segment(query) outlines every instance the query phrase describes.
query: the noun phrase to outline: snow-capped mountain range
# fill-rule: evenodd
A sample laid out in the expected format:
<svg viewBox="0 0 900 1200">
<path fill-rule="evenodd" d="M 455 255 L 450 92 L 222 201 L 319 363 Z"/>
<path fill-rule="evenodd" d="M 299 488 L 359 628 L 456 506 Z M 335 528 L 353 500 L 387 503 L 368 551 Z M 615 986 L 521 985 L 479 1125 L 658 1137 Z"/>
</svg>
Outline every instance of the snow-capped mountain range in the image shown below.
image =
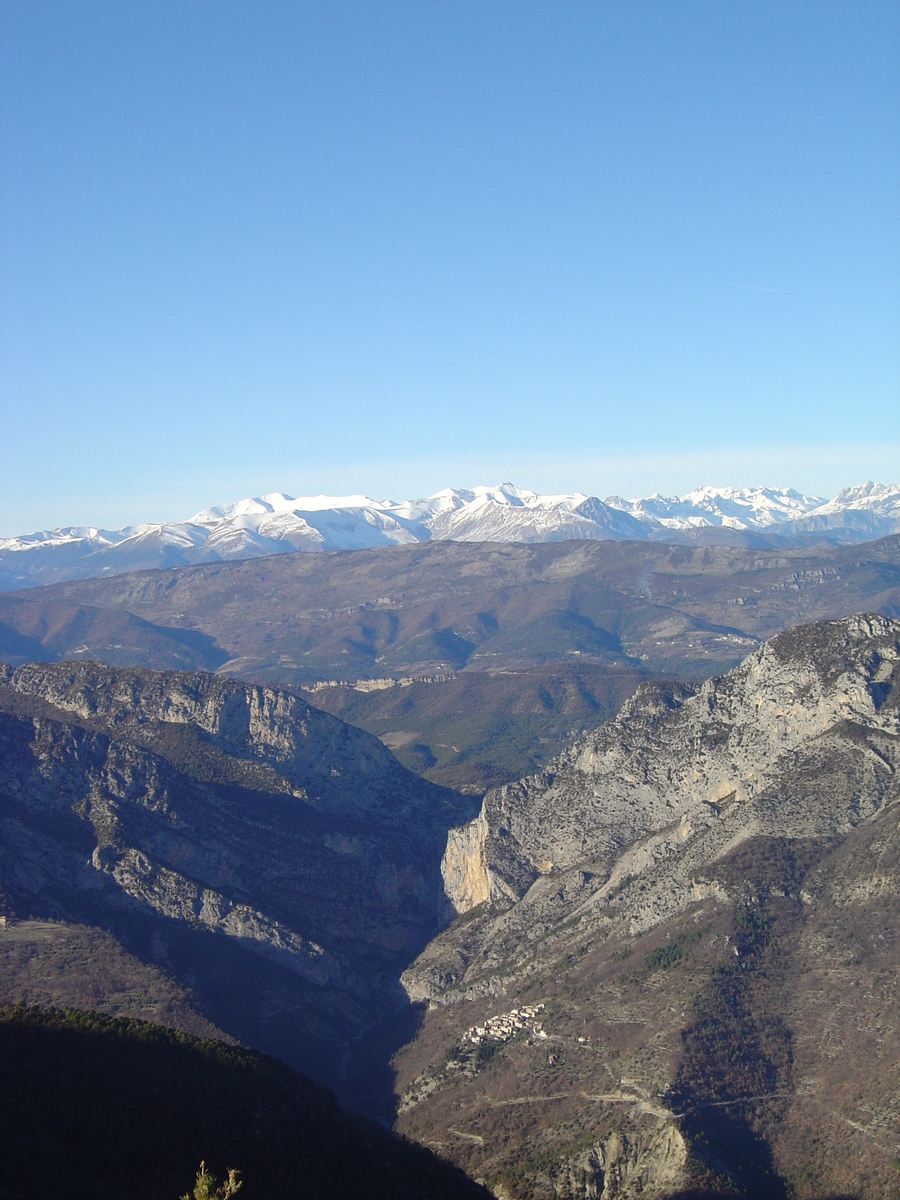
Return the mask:
<svg viewBox="0 0 900 1200">
<path fill-rule="evenodd" d="M 869 484 L 844 489 L 832 500 L 804 495 L 791 489 L 701 487 L 677 499 L 658 495 L 629 501 L 614 495 L 603 500 L 579 493 L 544 496 L 506 484 L 470 489 L 445 489 L 426 499 L 411 501 L 376 501 L 364 496 L 293 498 L 279 492 L 206 509 L 184 522 L 145 524 L 114 531 L 91 528 L 64 528 L 0 540 L 0 591 L 129 571 L 294 552 L 353 550 L 434 540 L 534 543 L 574 539 L 654 541 L 772 546 L 862 542 L 900 531 L 900 485 Z"/>
</svg>

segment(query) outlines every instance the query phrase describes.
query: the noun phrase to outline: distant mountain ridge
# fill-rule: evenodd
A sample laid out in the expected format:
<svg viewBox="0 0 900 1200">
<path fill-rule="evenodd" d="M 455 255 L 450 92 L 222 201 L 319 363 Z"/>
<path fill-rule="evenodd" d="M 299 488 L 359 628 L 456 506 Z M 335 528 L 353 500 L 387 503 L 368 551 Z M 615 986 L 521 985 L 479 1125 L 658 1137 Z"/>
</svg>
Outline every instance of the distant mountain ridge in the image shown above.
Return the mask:
<svg viewBox="0 0 900 1200">
<path fill-rule="evenodd" d="M 300 497 L 277 493 L 205 509 L 184 522 L 144 524 L 113 531 L 73 526 L 0 540 L 0 591 L 145 569 L 163 568 L 284 553 L 365 549 L 433 540 L 528 543 L 573 540 L 652 541 L 767 546 L 860 543 L 900 531 L 900 486 L 869 483 L 843 489 L 831 502 L 790 489 L 701 487 L 679 498 L 658 495 L 629 501 L 615 495 L 603 500 L 580 493 L 543 496 L 508 484 L 471 489 L 445 489 L 424 500 L 379 502 L 363 495 Z"/>
<path fill-rule="evenodd" d="M 442 784 L 476 793 L 536 770 L 573 735 L 611 716 L 645 675 L 696 679 L 731 669 L 751 649 L 788 626 L 867 610 L 900 619 L 900 534 L 864 544 L 783 549 L 580 540 L 538 544 L 438 541 L 343 554 L 291 554 L 74 581 L 0 594 L 0 659 L 18 667 L 26 662 L 94 659 L 116 667 L 211 671 L 292 690 L 303 689 L 313 704 L 382 737 L 406 766 Z"/>
</svg>

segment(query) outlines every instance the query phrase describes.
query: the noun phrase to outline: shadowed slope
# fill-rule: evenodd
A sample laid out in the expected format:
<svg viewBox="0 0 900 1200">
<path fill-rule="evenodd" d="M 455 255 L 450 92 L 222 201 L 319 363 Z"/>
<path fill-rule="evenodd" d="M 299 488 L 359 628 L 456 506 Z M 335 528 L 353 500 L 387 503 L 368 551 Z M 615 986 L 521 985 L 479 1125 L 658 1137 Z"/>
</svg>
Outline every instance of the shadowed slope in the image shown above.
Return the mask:
<svg viewBox="0 0 900 1200">
<path fill-rule="evenodd" d="M 215 1041 L 201 1041 L 139 1022 L 113 1021 L 92 1013 L 0 1008 L 0 1111 L 4 1148 L 0 1196 L 7 1200 L 50 1195 L 60 1200 L 113 1200 L 126 1195 L 137 1200 L 170 1200 L 189 1191 L 201 1159 L 221 1178 L 232 1165 L 242 1172 L 241 1200 L 356 1200 L 361 1196 L 394 1200 L 424 1200 L 486 1197 L 485 1192 L 435 1156 L 339 1109 L 332 1095 L 273 1060 Z"/>
<path fill-rule="evenodd" d="M 397 980 L 402 969 L 437 929 L 441 886 L 439 864 L 447 828 L 472 809 L 469 801 L 407 773 L 378 740 L 314 709 L 296 695 L 203 674 L 161 674 L 76 663 L 3 668 L 0 690 L 0 882 L 9 910 L 16 916 L 106 928 L 139 960 L 162 968 L 188 989 L 203 1016 L 228 1034 L 272 1052 L 337 1085 L 347 1064 L 347 1050 L 362 1030 L 404 1008 Z"/>
</svg>

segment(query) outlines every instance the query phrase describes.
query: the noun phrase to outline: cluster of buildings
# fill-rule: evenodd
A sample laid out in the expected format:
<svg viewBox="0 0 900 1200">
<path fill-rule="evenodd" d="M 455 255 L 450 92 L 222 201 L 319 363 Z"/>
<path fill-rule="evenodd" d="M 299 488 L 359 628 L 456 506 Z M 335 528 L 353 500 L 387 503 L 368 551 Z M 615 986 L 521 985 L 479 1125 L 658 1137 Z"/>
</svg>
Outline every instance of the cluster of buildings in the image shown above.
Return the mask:
<svg viewBox="0 0 900 1200">
<path fill-rule="evenodd" d="M 544 1010 L 544 1003 L 511 1009 L 508 1013 L 496 1015 L 485 1020 L 483 1024 L 477 1024 L 470 1028 L 463 1037 L 462 1041 L 478 1045 L 488 1040 L 504 1042 L 521 1031 L 531 1031 L 537 1039 L 546 1039 L 548 1035 L 542 1028 L 542 1023 L 536 1020 L 537 1014 Z"/>
</svg>

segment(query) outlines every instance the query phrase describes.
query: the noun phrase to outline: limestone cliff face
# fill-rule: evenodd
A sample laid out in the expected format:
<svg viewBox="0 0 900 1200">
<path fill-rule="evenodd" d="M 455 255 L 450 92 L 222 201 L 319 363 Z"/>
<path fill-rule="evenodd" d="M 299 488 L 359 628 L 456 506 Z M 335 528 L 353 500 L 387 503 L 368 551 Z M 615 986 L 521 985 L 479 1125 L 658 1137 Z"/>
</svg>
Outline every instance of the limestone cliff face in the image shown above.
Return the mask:
<svg viewBox="0 0 900 1200">
<path fill-rule="evenodd" d="M 455 913 L 460 913 L 487 902 L 516 901 L 527 891 L 538 873 L 519 844 L 510 835 L 509 829 L 502 825 L 495 831 L 490 824 L 484 806 L 479 814 L 470 824 L 449 831 L 447 845 L 441 864 L 445 893 Z"/>
<path fill-rule="evenodd" d="M 483 806 L 481 811 L 473 821 L 464 826 L 452 829 L 448 833 L 447 845 L 441 863 L 441 871 L 446 895 L 451 904 L 454 913 L 463 913 L 492 899 L 491 879 L 486 868 L 484 851 L 488 828 Z"/>
<path fill-rule="evenodd" d="M 772 639 L 726 676 L 707 680 L 699 689 L 655 684 L 642 686 L 614 720 L 576 742 L 538 775 L 488 793 L 475 820 L 450 832 L 442 864 L 445 891 L 452 912 L 464 913 L 481 904 L 505 913 L 485 960 L 468 954 L 462 978 L 456 967 L 452 938 L 440 938 L 404 976 L 411 994 L 421 997 L 453 996 L 463 980 L 496 968 L 525 932 L 554 925 L 565 914 L 593 924 L 624 919 L 633 933 L 650 928 L 720 887 L 712 863 L 746 839 L 759 834 L 820 838 L 842 834 L 873 816 L 896 791 L 900 718 L 896 689 L 900 678 L 900 623 L 877 615 L 860 615 L 788 631 Z"/>
</svg>

